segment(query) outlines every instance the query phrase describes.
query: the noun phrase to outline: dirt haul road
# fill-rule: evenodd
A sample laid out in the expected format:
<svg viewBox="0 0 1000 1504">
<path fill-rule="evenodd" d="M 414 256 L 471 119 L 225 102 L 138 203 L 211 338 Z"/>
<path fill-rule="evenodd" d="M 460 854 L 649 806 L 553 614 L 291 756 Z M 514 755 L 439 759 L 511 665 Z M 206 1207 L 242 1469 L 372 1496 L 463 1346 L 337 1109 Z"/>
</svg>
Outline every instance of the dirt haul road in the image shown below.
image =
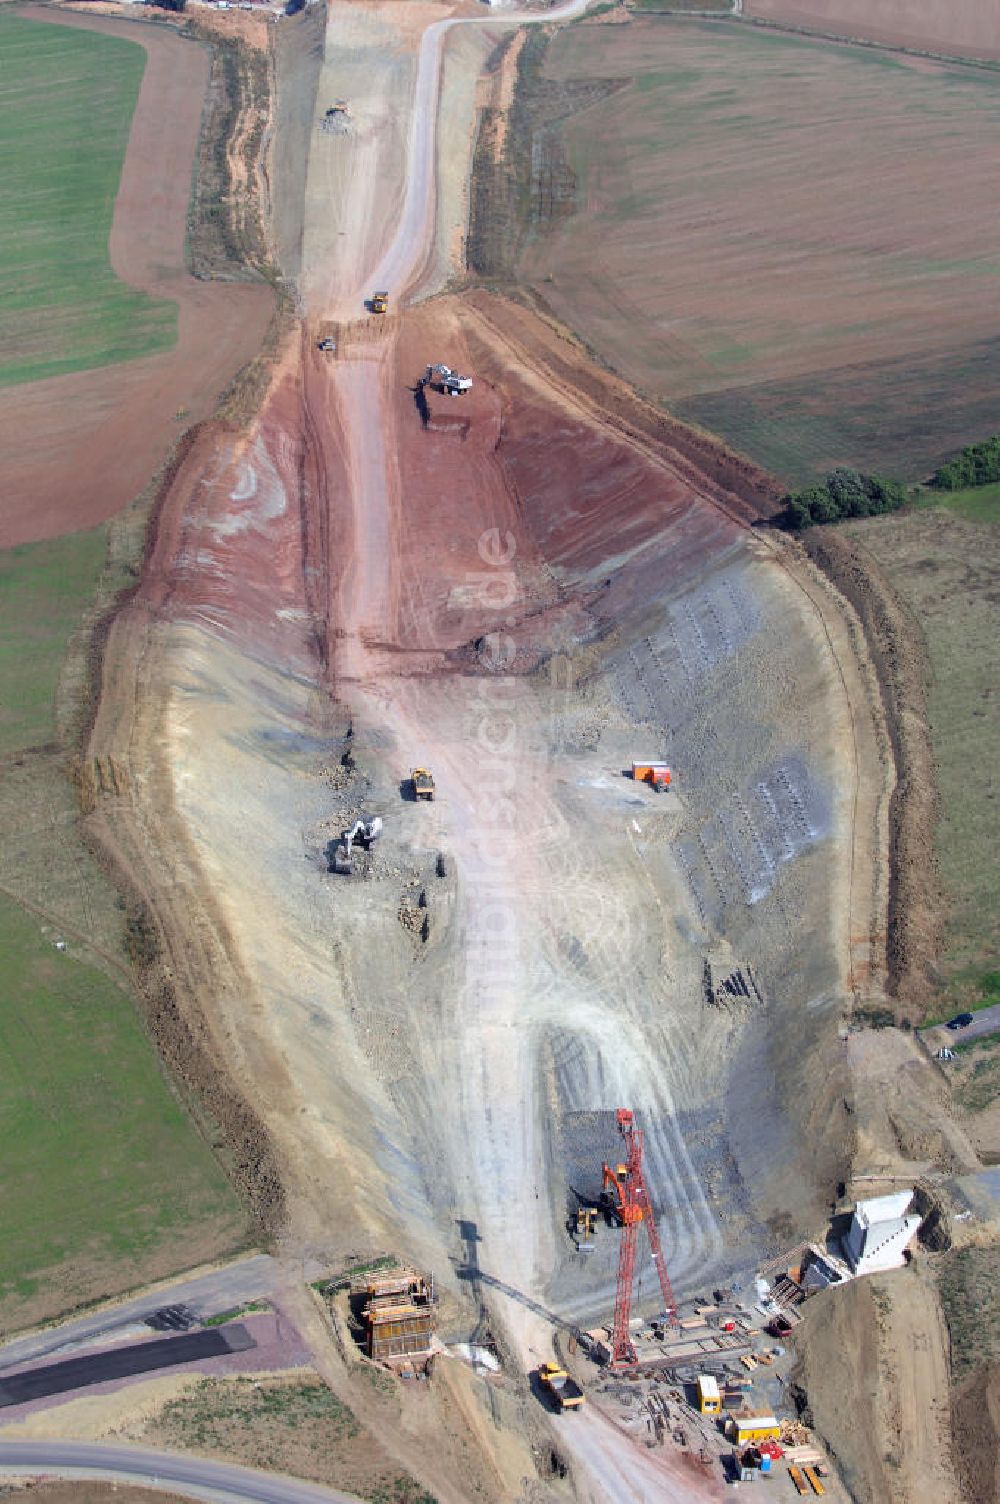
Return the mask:
<svg viewBox="0 0 1000 1504">
<path fill-rule="evenodd" d="M 111 629 L 91 753 L 123 771 L 98 797 L 91 828 L 157 915 L 163 939 L 153 1024 L 173 1042 L 181 1024 L 242 1088 L 261 1131 L 241 1119 L 235 1162 L 266 1212 L 277 1162 L 286 1194 L 286 1250 L 326 1261 L 390 1248 L 436 1270 L 447 1337 L 494 1330 L 516 1374 L 551 1354 L 551 1321 L 606 1316 L 614 1290 L 615 1237 L 582 1267 L 563 1231 L 574 1188 L 595 1194 L 601 1159 L 615 1154 L 614 1107 L 639 1110 L 670 1269 L 681 1294 L 704 1288 L 820 1218 L 849 1153 L 839 1004 L 879 957 L 883 869 L 864 858 L 885 849 L 887 763 L 840 610 L 809 567 L 749 528 L 746 502 L 658 436 L 653 418 L 536 322 L 495 299 L 443 299 L 343 329 L 335 361 L 320 355 L 309 332 L 287 355 L 251 434 L 204 433 L 164 495 L 142 583 Z M 436 174 L 405 171 L 429 147 L 399 127 L 407 100 L 430 129 L 442 33 L 421 44 L 433 7 L 332 6 L 318 108 L 349 77 L 356 135 L 315 134 L 305 192 L 303 271 L 309 328 L 361 299 L 391 267 L 395 302 L 427 265 Z M 581 1498 L 688 1499 L 707 1486 L 680 1462 L 629 1446 L 594 1402 L 557 1431 Z M 544 1419 L 522 1389 L 480 1427 L 486 1497 L 516 1497 Z M 451 1410 L 429 1419 L 435 1385 L 416 1424 L 385 1419 L 400 1456 L 444 1500 L 468 1498 Z M 387 828 L 362 881 L 328 873 L 329 842 L 362 811 L 383 814 Z M 461 404 L 431 393 L 422 419 L 413 386 L 427 362 L 442 359 L 476 377 Z M 752 966 L 758 992 L 745 1006 L 715 1007 L 705 996 L 706 967 Z M 662 799 L 621 777 L 641 754 L 667 755 L 678 770 L 678 792 Z M 399 796 L 410 766 L 431 766 L 441 794 L 429 807 Z M 656 1282 L 641 1260 L 639 1303 L 655 1310 Z"/>
<path fill-rule="evenodd" d="M 305 391 L 311 411 L 335 410 L 340 431 L 315 425 L 320 449 L 332 433 L 341 451 L 322 468 L 333 477 L 346 462 L 351 510 L 352 560 L 340 568 L 341 590 L 329 613 L 338 626 L 332 669 L 337 694 L 351 707 L 355 734 L 418 749 L 447 794 L 434 826 L 435 837 L 456 862 L 459 886 L 456 920 L 462 932 L 463 965 L 455 977 L 456 1043 L 450 1069 L 427 1057 L 421 1075 L 449 1082 L 450 1111 L 440 1131 L 466 1222 L 472 1221 L 494 1268 L 517 1290 L 533 1296 L 556 1259 L 551 1224 L 535 1213 L 547 1150 L 538 1126 L 544 1112 L 537 1096 L 533 1033 L 524 1003 L 538 988 L 528 960 L 541 938 L 527 920 L 549 885 L 545 865 L 533 857 L 552 822 L 544 778 L 519 740 L 507 683 L 498 695 L 455 693 L 434 680 L 417 680 L 401 690 L 395 663 L 384 672 L 378 645 L 398 641 L 401 576 L 408 562 L 398 549 L 398 515 L 407 498 L 394 457 L 393 415 L 387 387 L 395 372 L 393 341 L 373 343 L 369 353 L 319 369 Z M 361 264 L 339 268 L 341 284 L 360 273 L 338 315 L 355 315 L 367 290 L 388 286 L 397 301 L 416 281 L 433 248 L 437 113 L 442 43 L 454 20 L 433 22 L 421 38 L 406 155 L 405 195 L 395 235 L 373 271 Z M 704 1491 L 670 1469 L 636 1455 L 626 1484 L 620 1470 L 620 1437 L 592 1407 L 570 1443 L 606 1498 L 679 1499 Z M 479 605 L 489 611 L 494 599 L 517 605 L 514 533 L 486 526 L 476 544 L 484 568 Z M 525 1363 L 548 1350 L 546 1327 L 527 1306 L 508 1300 L 502 1316 L 516 1351 Z M 491 668 L 503 671 L 506 648 L 499 636 L 486 652 Z M 587 0 L 577 0 L 548 14 L 550 21 L 582 12 Z M 621 1100 L 631 1100 L 636 1083 L 622 1083 Z M 610 1013 L 600 1024 L 610 1033 L 615 1023 Z M 577 885 L 577 898 L 600 900 Z"/>
</svg>

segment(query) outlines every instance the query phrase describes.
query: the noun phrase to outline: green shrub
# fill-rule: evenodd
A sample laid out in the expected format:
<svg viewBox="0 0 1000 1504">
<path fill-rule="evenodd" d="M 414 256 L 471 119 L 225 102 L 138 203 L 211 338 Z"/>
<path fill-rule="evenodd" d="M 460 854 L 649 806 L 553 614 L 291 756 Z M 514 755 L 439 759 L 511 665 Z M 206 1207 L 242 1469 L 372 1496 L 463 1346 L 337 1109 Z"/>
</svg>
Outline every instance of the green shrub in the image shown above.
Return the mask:
<svg viewBox="0 0 1000 1504">
<path fill-rule="evenodd" d="M 1000 435 L 995 435 L 984 442 L 964 448 L 957 457 L 941 466 L 932 477 L 931 484 L 938 489 L 956 491 L 990 484 L 1000 481 Z"/>
<path fill-rule="evenodd" d="M 822 481 L 787 497 L 782 521 L 791 531 L 800 531 L 815 524 L 830 524 L 844 519 L 878 515 L 896 510 L 903 505 L 906 498 L 905 488 L 900 482 L 839 467 Z"/>
</svg>

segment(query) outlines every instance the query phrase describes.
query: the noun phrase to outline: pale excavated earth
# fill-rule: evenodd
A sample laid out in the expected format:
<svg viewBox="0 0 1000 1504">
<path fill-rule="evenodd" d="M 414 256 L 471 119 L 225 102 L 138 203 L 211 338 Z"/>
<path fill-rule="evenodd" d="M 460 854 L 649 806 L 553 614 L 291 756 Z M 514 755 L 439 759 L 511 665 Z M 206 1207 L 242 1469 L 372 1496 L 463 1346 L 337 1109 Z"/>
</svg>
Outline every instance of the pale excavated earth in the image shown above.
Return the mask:
<svg viewBox="0 0 1000 1504">
<path fill-rule="evenodd" d="M 579 1498 L 688 1499 L 707 1489 L 676 1461 L 628 1446 L 595 1404 L 556 1434 L 516 1377 L 551 1352 L 552 1319 L 606 1317 L 613 1297 L 614 1239 L 582 1271 L 563 1230 L 574 1190 L 595 1191 L 603 1158 L 615 1153 L 614 1107 L 639 1111 L 667 1258 L 679 1295 L 701 1291 L 798 1235 L 822 1232 L 831 1185 L 844 1177 L 853 1145 L 839 1024 L 847 998 L 880 972 L 888 773 L 856 625 L 801 554 L 751 526 L 750 480 L 737 491 L 643 428 L 624 397 L 568 347 L 557 370 L 546 331 L 497 304 L 453 297 L 342 332 L 337 359 L 321 357 L 306 333 L 286 351 L 257 424 L 244 436 L 205 431 L 164 493 L 142 583 L 111 629 L 91 753 L 124 769 L 117 794 L 99 794 L 90 830 L 151 902 L 164 931 L 163 977 L 202 1045 L 251 1103 L 285 1187 L 284 1249 L 330 1260 L 389 1248 L 436 1271 L 446 1336 L 493 1328 L 514 1380 L 507 1409 L 476 1445 L 498 1458 L 508 1438 L 560 1436 Z M 313 143 L 304 191 L 303 280 L 309 324 L 356 305 L 375 255 L 405 283 L 434 262 L 430 203 L 403 197 L 403 120 L 388 109 L 414 92 L 413 31 L 387 33 L 389 7 L 332 6 L 317 109 L 353 78 L 362 130 Z M 444 1500 L 463 1498 L 461 1462 L 435 1411 L 415 1436 L 409 1400 L 385 1433 Z M 383 815 L 386 835 L 354 881 L 328 872 L 328 843 L 361 811 Z M 752 966 L 760 999 L 734 1012 L 705 1001 L 707 958 Z M 462 404 L 430 394 L 425 424 L 412 389 L 429 359 L 472 371 L 477 386 Z M 666 754 L 676 771 L 675 793 L 657 797 L 621 776 L 634 756 Z M 433 768 L 440 798 L 428 807 L 405 797 L 413 765 Z M 644 1265 L 638 1301 L 655 1310 L 660 1294 Z M 347 1390 L 358 1381 L 333 1354 L 328 1376 Z M 498 1462 L 486 1496 L 514 1497 Z"/>
</svg>

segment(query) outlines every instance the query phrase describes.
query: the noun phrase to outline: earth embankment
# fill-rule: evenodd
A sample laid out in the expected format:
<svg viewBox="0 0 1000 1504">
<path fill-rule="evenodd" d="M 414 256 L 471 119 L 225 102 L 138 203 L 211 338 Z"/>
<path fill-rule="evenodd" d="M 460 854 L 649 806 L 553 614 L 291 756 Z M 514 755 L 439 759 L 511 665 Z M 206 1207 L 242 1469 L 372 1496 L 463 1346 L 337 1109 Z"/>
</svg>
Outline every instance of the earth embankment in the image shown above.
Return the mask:
<svg viewBox="0 0 1000 1504">
<path fill-rule="evenodd" d="M 933 967 L 941 946 L 944 898 L 933 856 L 939 801 L 927 714 L 928 665 L 920 627 L 892 589 L 868 549 L 832 529 L 824 527 L 806 536 L 808 553 L 857 612 L 878 675 L 896 771 L 896 783 L 889 809 L 891 850 L 887 924 L 888 988 L 902 1010 L 909 1009 L 919 1017 L 937 991 Z"/>
</svg>

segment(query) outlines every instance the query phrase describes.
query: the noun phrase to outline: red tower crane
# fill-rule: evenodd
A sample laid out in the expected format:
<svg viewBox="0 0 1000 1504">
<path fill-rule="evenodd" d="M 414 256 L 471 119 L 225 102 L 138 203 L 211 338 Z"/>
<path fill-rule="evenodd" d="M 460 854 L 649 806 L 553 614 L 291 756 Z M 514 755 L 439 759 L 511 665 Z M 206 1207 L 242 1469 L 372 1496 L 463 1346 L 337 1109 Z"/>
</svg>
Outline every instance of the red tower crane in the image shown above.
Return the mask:
<svg viewBox="0 0 1000 1504">
<path fill-rule="evenodd" d="M 668 1319 L 672 1322 L 676 1320 L 676 1306 L 642 1169 L 643 1132 L 635 1126 L 633 1111 L 619 1108 L 616 1113 L 617 1128 L 624 1142 L 626 1153 L 625 1163 L 613 1167 L 603 1163 L 603 1186 L 606 1198 L 610 1200 L 622 1226 L 613 1328 L 611 1367 L 633 1366 L 638 1360 L 629 1327 L 637 1240 L 640 1222 L 645 1225 Z"/>
</svg>

